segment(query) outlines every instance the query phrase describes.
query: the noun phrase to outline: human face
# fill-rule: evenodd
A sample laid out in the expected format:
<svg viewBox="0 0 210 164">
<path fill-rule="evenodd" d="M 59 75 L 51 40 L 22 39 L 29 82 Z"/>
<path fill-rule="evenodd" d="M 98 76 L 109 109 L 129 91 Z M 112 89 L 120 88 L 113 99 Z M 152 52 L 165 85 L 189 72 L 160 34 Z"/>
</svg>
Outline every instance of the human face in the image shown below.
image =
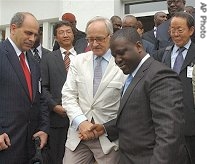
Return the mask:
<svg viewBox="0 0 210 164">
<path fill-rule="evenodd" d="M 167 0 L 168 11 L 170 16 L 173 16 L 176 12 L 183 11 L 184 11 L 185 3 L 185 1 L 183 0 Z"/>
<path fill-rule="evenodd" d="M 182 47 L 189 41 L 190 37 L 193 33 L 194 31 L 194 27 L 189 28 L 187 25 L 187 20 L 183 18 L 177 17 L 173 17 L 171 21 L 170 32 L 171 37 L 173 41 L 178 47 Z"/>
<path fill-rule="evenodd" d="M 58 28 L 57 28 L 56 32 L 57 30 L 55 38 L 59 44 L 60 46 L 61 47 L 67 50 L 69 50 L 72 46 L 72 45 L 74 38 L 73 32 L 70 26 L 62 25 L 64 26 L 62 26 Z"/>
<path fill-rule="evenodd" d="M 156 18 L 155 21 L 158 27 L 161 23 L 162 23 L 167 20 L 167 14 L 163 13 L 159 13 Z"/>
<path fill-rule="evenodd" d="M 86 37 L 88 42 L 89 42 L 90 47 L 93 52 L 94 55 L 98 56 L 102 56 L 106 53 L 109 48 L 110 44 L 110 34 L 108 32 L 104 22 L 102 21 L 95 21 L 97 22 L 93 22 L 88 26 L 87 31 L 87 37 Z"/>
<path fill-rule="evenodd" d="M 25 17 L 24 22 L 23 22 L 21 27 L 19 27 L 15 24 L 11 24 L 10 28 L 11 32 L 11 34 L 10 36 L 13 41 L 19 49 L 21 51 L 27 51 L 32 48 L 38 35 L 39 25 L 37 21 L 33 16 L 29 15 L 25 15 Z"/>
<path fill-rule="evenodd" d="M 122 21 L 120 19 L 116 19 L 112 22 L 113 26 L 113 31 L 115 32 L 120 29 L 121 29 L 122 25 Z"/>
<path fill-rule="evenodd" d="M 138 43 L 134 44 L 126 40 L 127 39 L 116 39 L 111 43 L 110 47 L 112 55 L 115 58 L 115 62 L 123 72 L 125 74 L 129 74 L 133 72 L 137 67 L 141 59 L 141 55 L 140 54 L 142 50 L 142 47 L 140 43 Z"/>
<path fill-rule="evenodd" d="M 122 24 L 122 28 L 130 27 L 137 28 L 137 20 L 133 18 L 128 18 L 124 19 Z"/>
</svg>

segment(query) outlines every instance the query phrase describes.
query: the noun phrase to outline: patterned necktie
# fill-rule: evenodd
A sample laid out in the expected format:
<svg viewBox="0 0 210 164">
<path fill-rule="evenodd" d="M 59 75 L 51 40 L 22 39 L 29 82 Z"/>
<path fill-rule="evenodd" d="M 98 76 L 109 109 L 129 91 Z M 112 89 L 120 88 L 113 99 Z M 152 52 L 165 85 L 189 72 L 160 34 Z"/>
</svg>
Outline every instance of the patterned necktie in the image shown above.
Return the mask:
<svg viewBox="0 0 210 164">
<path fill-rule="evenodd" d="M 65 51 L 64 54 L 65 54 L 64 61 L 65 67 L 67 72 L 68 72 L 70 64 L 70 56 L 69 58 L 70 52 L 69 51 Z"/>
<path fill-rule="evenodd" d="M 179 74 L 184 61 L 184 60 L 182 52 L 187 48 L 184 47 L 182 47 L 178 49 L 179 52 L 175 60 L 174 67 L 173 65 L 173 70 Z"/>
<path fill-rule="evenodd" d="M 128 78 L 127 78 L 123 88 L 123 94 L 121 95 L 125 95 L 124 94 L 131 82 L 133 78 L 132 74 L 129 74 Z"/>
<path fill-rule="evenodd" d="M 35 47 L 33 51 L 34 53 L 34 57 L 37 62 L 40 63 L 41 59 L 39 55 L 38 51 Z"/>
<path fill-rule="evenodd" d="M 94 71 L 93 87 L 93 96 L 95 96 L 95 94 L 98 88 L 102 78 L 102 71 L 101 62 L 103 58 L 104 57 L 98 57 L 94 60 L 96 60 L 96 65 Z"/>
<path fill-rule="evenodd" d="M 24 73 L 27 84 L 28 89 L 31 101 L 32 101 L 32 87 L 31 76 L 28 66 L 26 65 L 25 58 L 25 54 L 22 52 L 19 57 L 20 57 L 20 62 L 22 69 Z"/>
</svg>

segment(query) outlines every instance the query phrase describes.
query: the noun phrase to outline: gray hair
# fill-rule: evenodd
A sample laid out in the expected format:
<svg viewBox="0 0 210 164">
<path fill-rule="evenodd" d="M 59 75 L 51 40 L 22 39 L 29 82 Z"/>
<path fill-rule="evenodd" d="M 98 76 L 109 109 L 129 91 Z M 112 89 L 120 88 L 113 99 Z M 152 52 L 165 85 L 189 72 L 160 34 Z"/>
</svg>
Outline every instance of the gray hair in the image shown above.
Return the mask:
<svg viewBox="0 0 210 164">
<path fill-rule="evenodd" d="M 106 28 L 109 35 L 112 35 L 113 33 L 113 26 L 110 20 L 107 18 L 99 16 L 97 16 L 93 18 L 89 21 L 88 22 L 86 26 L 85 32 L 87 33 L 87 30 L 90 24 L 94 22 L 100 21 L 105 23 Z"/>
<path fill-rule="evenodd" d="M 34 17 L 36 19 L 34 15 L 28 12 L 17 12 L 12 18 L 10 24 L 10 25 L 15 24 L 18 26 L 16 27 L 21 27 L 24 21 L 26 15 L 30 15 Z"/>
</svg>

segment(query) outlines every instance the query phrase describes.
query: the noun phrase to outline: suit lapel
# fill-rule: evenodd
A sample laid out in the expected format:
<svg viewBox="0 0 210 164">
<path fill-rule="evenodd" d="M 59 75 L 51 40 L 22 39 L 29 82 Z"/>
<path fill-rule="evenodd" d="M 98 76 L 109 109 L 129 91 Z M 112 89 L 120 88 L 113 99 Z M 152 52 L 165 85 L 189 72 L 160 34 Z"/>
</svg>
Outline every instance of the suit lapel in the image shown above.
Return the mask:
<svg viewBox="0 0 210 164">
<path fill-rule="evenodd" d="M 67 74 L 64 63 L 62 55 L 60 49 L 57 50 L 53 52 L 55 53 L 51 54 L 54 55 L 56 59 L 54 60 L 56 65 L 56 68 L 57 66 L 60 71 L 61 75 L 63 75 L 67 76 Z"/>
<path fill-rule="evenodd" d="M 20 82 L 24 90 L 28 96 L 29 100 L 30 99 L 29 94 L 28 87 L 27 89 L 27 84 L 25 78 L 25 76 L 22 69 L 20 62 L 16 53 L 13 47 L 9 41 L 8 38 L 5 42 L 7 52 L 6 56 L 7 54 L 8 59 L 10 62 L 12 66 L 14 71 L 17 75 Z"/>
<path fill-rule="evenodd" d="M 190 65 L 191 66 L 193 66 L 195 61 L 194 62 L 195 58 L 195 48 L 194 43 L 191 43 L 191 44 L 188 51 L 185 59 L 180 72 L 184 70 L 186 67 Z"/>
<path fill-rule="evenodd" d="M 94 75 L 93 70 L 93 54 L 91 50 L 88 54 L 86 54 L 84 61 L 84 65 L 83 69 L 84 69 L 83 71 L 85 75 L 84 77 L 85 81 L 84 81 L 86 85 L 87 91 L 89 96 L 88 96 L 91 103 L 93 100 L 93 73 Z"/>
<path fill-rule="evenodd" d="M 36 60 L 35 62 L 32 55 L 32 53 L 28 53 L 27 51 L 26 57 L 27 55 L 27 59 L 30 69 L 32 84 L 32 88 L 33 98 L 34 100 L 37 90 L 37 86 L 38 86 L 37 82 L 37 78 L 36 75 L 38 74 L 36 66 L 37 68 L 38 64 L 37 62 L 36 64 Z M 28 95 L 29 97 L 29 93 L 28 91 Z M 37 63 L 37 67 L 36 65 Z"/>
<path fill-rule="evenodd" d="M 150 57 L 150 58 L 147 59 L 139 69 L 136 74 L 135 76 L 126 90 L 122 98 L 121 99 L 120 103 L 120 107 L 118 111 L 118 114 L 119 116 L 124 107 L 127 101 L 135 88 L 138 83 L 140 83 L 141 79 L 143 78 L 145 73 L 144 73 L 147 68 L 148 70 L 148 66 L 149 67 L 151 63 L 154 59 Z"/>
<path fill-rule="evenodd" d="M 111 58 L 104 74 L 101 80 L 101 82 L 99 86 L 95 96 L 94 97 L 94 101 L 98 99 L 96 98 L 102 93 L 105 88 L 106 90 L 107 85 L 109 84 L 111 79 L 113 79 L 113 78 L 118 70 L 117 64 L 116 66 L 113 56 L 112 58 L 111 56 Z M 110 72 L 110 71 L 112 71 L 111 75 Z"/>
</svg>

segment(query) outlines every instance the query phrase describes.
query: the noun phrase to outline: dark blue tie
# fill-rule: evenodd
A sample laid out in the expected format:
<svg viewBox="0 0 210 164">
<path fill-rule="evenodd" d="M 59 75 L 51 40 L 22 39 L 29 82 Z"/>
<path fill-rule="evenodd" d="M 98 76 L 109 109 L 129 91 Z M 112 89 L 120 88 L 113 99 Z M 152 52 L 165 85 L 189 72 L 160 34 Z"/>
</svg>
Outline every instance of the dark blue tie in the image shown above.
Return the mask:
<svg viewBox="0 0 210 164">
<path fill-rule="evenodd" d="M 182 52 L 187 48 L 184 47 L 182 47 L 178 49 L 179 52 L 176 58 L 173 68 L 173 70 L 179 74 L 184 61 L 184 60 Z"/>
</svg>

